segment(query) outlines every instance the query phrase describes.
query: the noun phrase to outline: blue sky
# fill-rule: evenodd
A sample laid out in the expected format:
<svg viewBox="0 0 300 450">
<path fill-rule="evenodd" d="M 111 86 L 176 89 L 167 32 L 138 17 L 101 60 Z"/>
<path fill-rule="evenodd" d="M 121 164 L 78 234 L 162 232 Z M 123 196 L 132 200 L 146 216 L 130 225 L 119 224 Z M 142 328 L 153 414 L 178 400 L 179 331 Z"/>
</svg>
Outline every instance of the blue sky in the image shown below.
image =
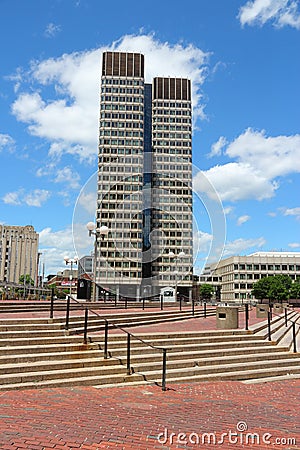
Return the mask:
<svg viewBox="0 0 300 450">
<path fill-rule="evenodd" d="M 153 1 L 149 3 L 130 1 L 105 2 L 93 0 L 0 0 L 0 159 L 1 163 L 0 222 L 11 225 L 32 224 L 40 234 L 40 247 L 47 274 L 63 269 L 63 256 L 75 254 L 72 231 L 73 217 L 82 216 L 84 207 L 84 220 L 93 220 L 93 205 L 91 192 L 97 164 L 98 117 L 101 52 L 106 49 L 141 52 L 145 54 L 146 81 L 157 75 L 190 77 L 193 83 L 194 128 L 193 143 L 194 163 L 219 195 L 226 219 L 226 238 L 223 256 L 273 250 L 300 251 L 299 221 L 300 217 L 299 187 L 300 155 L 300 91 L 299 84 L 300 62 L 300 6 L 298 0 L 227 0 Z M 213 232 L 209 218 L 197 196 L 201 191 L 201 180 L 195 179 L 195 216 L 198 226 L 195 238 L 201 249 L 196 261 L 197 272 L 202 265 L 208 252 Z M 92 242 L 82 228 L 75 233 L 82 250 Z"/>
</svg>

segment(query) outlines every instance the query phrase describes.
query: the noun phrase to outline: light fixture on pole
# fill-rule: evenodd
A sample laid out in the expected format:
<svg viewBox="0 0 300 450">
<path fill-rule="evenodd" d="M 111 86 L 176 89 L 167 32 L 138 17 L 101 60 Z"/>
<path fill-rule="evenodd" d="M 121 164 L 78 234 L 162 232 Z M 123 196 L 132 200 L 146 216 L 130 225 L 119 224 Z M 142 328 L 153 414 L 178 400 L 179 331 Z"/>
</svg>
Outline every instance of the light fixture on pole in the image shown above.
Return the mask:
<svg viewBox="0 0 300 450">
<path fill-rule="evenodd" d="M 69 263 L 71 267 L 70 270 L 70 274 L 69 278 L 70 282 L 70 297 L 72 294 L 72 289 L 73 271 L 73 265 L 78 263 L 78 258 L 76 257 L 72 259 L 65 255 L 64 260 L 67 266 Z"/>
<path fill-rule="evenodd" d="M 172 251 L 169 252 L 168 255 L 171 258 L 175 258 L 175 269 L 174 273 L 175 275 L 175 292 L 174 299 L 176 303 L 177 301 L 177 292 L 178 276 L 177 278 L 178 272 L 178 260 L 184 257 L 185 255 L 185 253 L 181 250 L 177 255 Z"/>
<path fill-rule="evenodd" d="M 94 223 L 95 222 L 88 222 L 86 226 L 89 232 L 89 236 L 95 235 L 94 246 L 94 271 L 93 269 L 94 275 L 94 282 L 93 297 L 93 301 L 97 301 L 96 294 L 97 287 L 96 278 L 97 272 L 96 268 L 97 264 L 97 245 L 98 237 L 101 237 L 100 241 L 109 233 L 109 229 L 108 227 L 104 225 L 97 229 Z"/>
</svg>

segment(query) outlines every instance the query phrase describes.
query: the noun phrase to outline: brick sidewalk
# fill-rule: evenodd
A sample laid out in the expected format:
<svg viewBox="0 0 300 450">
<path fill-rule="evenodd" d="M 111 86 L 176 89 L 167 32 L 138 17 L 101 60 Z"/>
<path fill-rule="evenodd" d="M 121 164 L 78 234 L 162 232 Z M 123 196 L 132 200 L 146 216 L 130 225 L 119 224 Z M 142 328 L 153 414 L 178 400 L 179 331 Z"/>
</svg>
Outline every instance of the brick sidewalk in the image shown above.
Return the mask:
<svg viewBox="0 0 300 450">
<path fill-rule="evenodd" d="M 170 390 L 163 392 L 156 386 L 96 389 L 92 387 L 84 387 L 22 391 L 3 391 L 0 396 L 0 429 L 1 449 L 59 450 L 82 449 L 88 450 L 105 449 L 143 450 L 148 449 L 247 449 L 300 449 L 300 379 L 262 384 L 245 384 L 238 382 L 223 382 L 170 385 Z M 207 433 L 211 433 L 209 442 Z"/>
<path fill-rule="evenodd" d="M 83 387 L 20 391 L 6 391 L 0 393 L 0 449 L 60 450 L 83 449 L 87 450 L 106 449 L 142 450 L 149 449 L 255 449 L 259 450 L 274 449 L 300 450 L 300 380 L 290 380 L 259 384 L 244 384 L 240 382 L 214 382 L 168 385 L 168 392 L 162 392 L 159 386 L 134 386 L 98 389 L 91 387 Z M 216 317 L 209 317 L 170 323 L 165 323 L 132 328 L 132 332 L 187 331 L 216 329 Z M 257 321 L 254 309 L 250 315 L 250 325 Z M 240 328 L 244 326 L 244 314 L 240 314 Z M 242 427 L 248 427 L 248 443 L 246 433 Z M 210 437 L 204 433 L 211 433 Z"/>
</svg>

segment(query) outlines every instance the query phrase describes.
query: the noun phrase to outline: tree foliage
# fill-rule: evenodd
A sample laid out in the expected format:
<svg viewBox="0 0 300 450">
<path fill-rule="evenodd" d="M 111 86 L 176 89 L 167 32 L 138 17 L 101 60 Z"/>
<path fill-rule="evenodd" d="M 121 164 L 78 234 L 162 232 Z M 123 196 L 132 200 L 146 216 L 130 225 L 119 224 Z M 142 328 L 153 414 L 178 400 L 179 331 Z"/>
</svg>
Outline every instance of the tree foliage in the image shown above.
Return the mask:
<svg viewBox="0 0 300 450">
<path fill-rule="evenodd" d="M 280 275 L 264 277 L 257 281 L 254 285 L 252 290 L 252 294 L 255 298 L 260 300 L 267 299 L 270 301 L 281 301 L 288 300 L 291 296 L 291 292 L 292 286 L 297 283 L 292 283 L 292 279 L 287 275 L 278 274 Z"/>
<path fill-rule="evenodd" d="M 298 281 L 293 283 L 290 289 L 290 298 L 293 299 L 299 299 L 300 297 L 300 282 Z"/>
<path fill-rule="evenodd" d="M 19 283 L 23 285 L 24 283 L 24 277 L 25 279 L 25 285 L 28 286 L 28 285 L 30 286 L 34 286 L 34 281 L 30 276 L 30 274 L 24 274 L 26 275 L 21 275 L 19 279 Z"/>
<path fill-rule="evenodd" d="M 201 301 L 202 300 L 209 300 L 212 298 L 214 290 L 214 288 L 212 285 L 208 284 L 201 284 L 200 287 L 199 292 Z"/>
</svg>

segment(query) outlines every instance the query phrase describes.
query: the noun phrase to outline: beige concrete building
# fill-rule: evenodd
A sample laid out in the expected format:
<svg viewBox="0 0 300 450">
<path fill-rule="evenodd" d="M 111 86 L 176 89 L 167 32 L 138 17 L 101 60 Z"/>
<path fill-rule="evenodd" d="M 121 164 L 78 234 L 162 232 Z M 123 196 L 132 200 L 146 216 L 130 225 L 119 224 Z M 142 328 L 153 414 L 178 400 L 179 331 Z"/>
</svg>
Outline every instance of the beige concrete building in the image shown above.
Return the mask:
<svg viewBox="0 0 300 450">
<path fill-rule="evenodd" d="M 104 52 L 102 66 L 100 109 L 97 221 L 97 230 L 106 225 L 109 229 L 109 234 L 103 238 L 98 235 L 95 254 L 96 264 L 96 281 L 99 288 L 107 289 L 116 294 L 138 299 L 144 296 L 157 296 L 163 287 L 177 285 L 179 291 L 188 295 L 192 287 L 192 151 L 191 139 L 192 127 L 191 84 L 189 79 L 158 77 L 150 84 L 144 81 L 144 56 L 138 53 Z"/>
<path fill-rule="evenodd" d="M 7 282 L 19 284 L 19 276 L 29 274 L 36 284 L 38 272 L 38 249 L 39 237 L 37 232 L 35 232 L 34 227 L 30 225 L 22 227 L 20 226 L 14 226 L 0 225 L 0 282 Z"/>
<path fill-rule="evenodd" d="M 300 280 L 300 252 L 259 252 L 248 255 L 242 256 L 233 256 L 222 260 L 218 263 L 206 267 L 203 274 L 200 278 L 200 282 L 213 282 L 221 286 L 221 301 L 225 302 L 229 302 L 233 301 L 242 302 L 251 298 L 251 292 L 254 283 L 263 277 L 279 274 L 285 274 L 290 276 L 294 280 Z"/>
</svg>

